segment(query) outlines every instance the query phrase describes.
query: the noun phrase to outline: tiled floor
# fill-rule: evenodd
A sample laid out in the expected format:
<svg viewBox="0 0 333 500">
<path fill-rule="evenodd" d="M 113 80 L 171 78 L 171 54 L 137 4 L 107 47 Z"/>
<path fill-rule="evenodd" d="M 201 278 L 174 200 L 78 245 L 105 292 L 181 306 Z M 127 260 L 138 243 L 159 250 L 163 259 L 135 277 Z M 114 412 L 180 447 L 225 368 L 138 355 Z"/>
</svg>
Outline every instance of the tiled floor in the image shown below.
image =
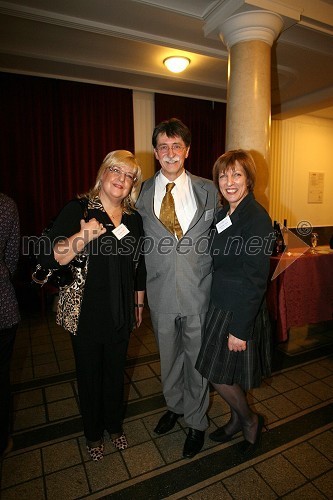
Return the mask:
<svg viewBox="0 0 333 500">
<path fill-rule="evenodd" d="M 263 435 L 261 450 L 249 461 L 242 461 L 237 451 L 240 436 L 228 444 L 220 445 L 206 438 L 203 451 L 191 460 L 181 458 L 186 429 L 181 418 L 171 433 L 157 438 L 153 431 L 157 421 L 165 410 L 159 375 L 159 358 L 147 310 L 143 326 L 133 334 L 129 348 L 126 375 L 126 393 L 127 401 L 125 429 L 131 447 L 122 452 L 116 451 L 110 442 L 106 441 L 106 455 L 103 461 L 96 463 L 89 460 L 85 449 L 78 404 L 73 356 L 69 335 L 55 324 L 55 315 L 49 303 L 45 314 L 35 307 L 29 307 L 29 313 L 25 312 L 18 332 L 12 367 L 13 397 L 13 436 L 16 449 L 1 462 L 1 499 L 65 500 L 78 498 L 145 499 L 257 499 L 333 499 L 333 326 L 331 322 L 308 328 L 292 329 L 289 342 L 275 348 L 273 377 L 264 381 L 261 388 L 251 391 L 249 398 L 255 409 L 264 415 L 267 426 Z M 212 391 L 209 413 L 211 431 L 228 419 L 227 405 Z"/>
</svg>

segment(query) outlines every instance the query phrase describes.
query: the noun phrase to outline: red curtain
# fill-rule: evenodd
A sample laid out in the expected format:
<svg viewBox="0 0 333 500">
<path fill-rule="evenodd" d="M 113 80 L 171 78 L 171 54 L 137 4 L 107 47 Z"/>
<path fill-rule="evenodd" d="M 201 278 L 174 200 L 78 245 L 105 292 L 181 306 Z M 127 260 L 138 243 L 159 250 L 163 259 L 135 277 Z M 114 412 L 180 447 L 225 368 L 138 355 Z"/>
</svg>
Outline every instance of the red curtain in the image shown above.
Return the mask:
<svg viewBox="0 0 333 500">
<path fill-rule="evenodd" d="M 155 94 L 155 123 L 157 124 L 166 119 L 174 117 L 178 118 L 184 122 L 190 130 L 192 135 L 192 143 L 189 156 L 186 162 L 186 168 L 192 173 L 210 179 L 212 178 L 212 168 L 215 161 L 219 156 L 225 152 L 226 110 L 226 104 L 222 103 L 182 97 L 162 94 Z"/>
<path fill-rule="evenodd" d="M 17 203 L 19 209 L 22 235 L 39 235 L 43 229 L 65 204 L 78 193 L 85 192 L 94 184 L 98 168 L 108 152 L 117 149 L 126 149 L 134 152 L 134 132 L 132 94 L 131 90 L 52 79 L 0 73 L 1 96 L 0 133 L 1 191 L 12 197 Z"/>
</svg>

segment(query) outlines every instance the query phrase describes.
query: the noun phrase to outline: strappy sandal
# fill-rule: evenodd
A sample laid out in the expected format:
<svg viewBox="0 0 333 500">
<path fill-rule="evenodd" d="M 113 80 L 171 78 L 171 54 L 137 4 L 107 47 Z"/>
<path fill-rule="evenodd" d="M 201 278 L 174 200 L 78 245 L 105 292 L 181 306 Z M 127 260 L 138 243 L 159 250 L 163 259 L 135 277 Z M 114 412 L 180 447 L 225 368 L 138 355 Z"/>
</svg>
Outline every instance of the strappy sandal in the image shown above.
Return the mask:
<svg viewBox="0 0 333 500">
<path fill-rule="evenodd" d="M 123 450 L 127 448 L 128 446 L 127 438 L 126 437 L 124 433 L 122 433 L 119 437 L 112 439 L 112 437 L 111 436 L 111 441 L 115 448 L 119 450 Z"/>
<path fill-rule="evenodd" d="M 103 442 L 98 446 L 94 447 L 90 447 L 87 443 L 86 447 L 88 452 L 90 456 L 93 461 L 99 461 L 103 459 L 104 457 L 104 444 Z"/>
</svg>

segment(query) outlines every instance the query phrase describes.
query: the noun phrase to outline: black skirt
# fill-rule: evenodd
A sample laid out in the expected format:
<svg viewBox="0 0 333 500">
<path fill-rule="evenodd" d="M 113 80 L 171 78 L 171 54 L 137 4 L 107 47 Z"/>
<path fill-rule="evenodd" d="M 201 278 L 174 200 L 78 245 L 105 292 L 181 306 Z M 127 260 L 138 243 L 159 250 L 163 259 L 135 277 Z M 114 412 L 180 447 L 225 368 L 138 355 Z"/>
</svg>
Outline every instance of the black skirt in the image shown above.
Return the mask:
<svg viewBox="0 0 333 500">
<path fill-rule="evenodd" d="M 224 311 L 217 308 L 211 303 L 207 314 L 205 330 L 203 336 L 202 345 L 196 363 L 196 368 L 201 375 L 213 383 L 230 385 L 238 384 L 246 391 L 252 388 L 261 386 L 262 378 L 270 376 L 271 372 L 272 334 L 270 322 L 265 300 L 256 318 L 252 334 L 251 340 L 247 341 L 247 347 L 245 351 L 236 352 L 228 350 L 228 342 L 229 326 L 233 313 L 229 311 Z"/>
</svg>

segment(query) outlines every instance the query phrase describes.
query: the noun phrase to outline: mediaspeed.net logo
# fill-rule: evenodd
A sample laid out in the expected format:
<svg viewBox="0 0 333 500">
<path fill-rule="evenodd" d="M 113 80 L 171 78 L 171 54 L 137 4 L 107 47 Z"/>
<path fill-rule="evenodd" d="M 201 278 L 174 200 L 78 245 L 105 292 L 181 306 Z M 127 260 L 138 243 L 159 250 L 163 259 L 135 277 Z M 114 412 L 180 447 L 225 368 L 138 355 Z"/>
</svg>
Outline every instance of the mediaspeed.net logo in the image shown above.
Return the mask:
<svg viewBox="0 0 333 500">
<path fill-rule="evenodd" d="M 300 221 L 296 227 L 296 231 L 299 236 L 298 236 L 281 224 L 280 225 L 284 240 L 285 248 L 283 253 L 281 257 L 289 257 L 287 258 L 280 258 L 277 266 L 271 279 L 273 280 L 290 266 L 310 248 L 301 238 L 307 236 L 311 234 L 313 228 L 311 224 L 307 221 Z"/>
</svg>

